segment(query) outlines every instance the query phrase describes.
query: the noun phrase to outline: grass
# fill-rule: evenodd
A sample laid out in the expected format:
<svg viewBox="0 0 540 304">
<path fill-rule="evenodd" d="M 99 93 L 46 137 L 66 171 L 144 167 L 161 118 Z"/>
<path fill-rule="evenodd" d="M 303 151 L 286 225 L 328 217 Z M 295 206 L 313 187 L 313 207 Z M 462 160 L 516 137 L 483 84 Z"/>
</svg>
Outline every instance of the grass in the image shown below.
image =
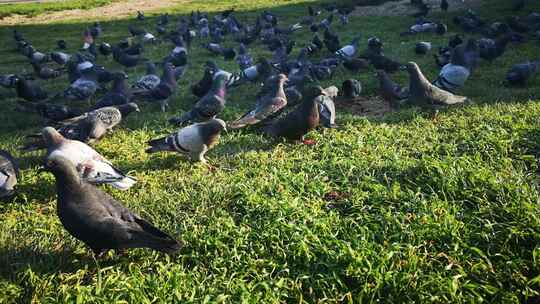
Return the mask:
<svg viewBox="0 0 540 304">
<path fill-rule="evenodd" d="M 67 234 L 57 219 L 53 176 L 37 173 L 43 154 L 20 155 L 23 170 L 16 198 L 0 205 L 0 303 L 164 303 L 177 302 L 264 303 L 281 302 L 304 303 L 370 303 L 536 303 L 540 298 L 540 234 L 538 180 L 538 159 L 540 155 L 540 79 L 533 80 L 527 88 L 507 88 L 500 84 L 507 69 L 515 63 L 538 56 L 540 48 L 536 41 L 513 47 L 493 64 L 483 63 L 460 93 L 471 97 L 472 103 L 443 112 L 434 119 L 417 108 L 407 108 L 381 119 L 360 118 L 344 111 L 338 114 L 340 129 L 312 131 L 308 136 L 319 143 L 313 147 L 275 142 L 248 131 L 227 132 L 218 146 L 207 155 L 210 162 L 220 167 L 214 172 L 174 154 L 145 155 L 145 141 L 174 130 L 166 124 L 169 117 L 189 108 L 195 100 L 187 87 L 202 76 L 201 64 L 211 56 L 196 47 L 190 51 L 191 68 L 181 82 L 170 113 L 161 114 L 156 107 L 145 105 L 142 113 L 130 117 L 115 133 L 96 145 L 96 149 L 141 181 L 126 193 L 107 188 L 109 193 L 186 244 L 178 257 L 169 257 L 145 250 L 133 250 L 127 255 L 94 262 L 87 248 Z M 386 53 L 403 61 L 416 60 L 431 79 L 438 73 L 431 56 L 419 57 L 412 51 L 416 41 L 427 40 L 441 46 L 448 38 L 429 35 L 401 38 L 397 34 L 414 21 L 408 17 L 353 17 L 351 26 L 336 29 L 346 41 L 361 31 L 365 38 L 375 35 L 384 40 Z M 0 117 L 0 148 L 16 151 L 25 134 L 41 129 L 39 118 L 14 111 L 15 102 L 4 89 Z M 53 49 L 56 37 L 64 37 L 75 52 L 86 22 L 18 27 L 40 49 Z M 271 1 L 234 1 L 241 19 L 251 20 L 267 5 L 284 18 L 283 23 L 292 23 L 304 14 L 307 1 Z M 255 87 L 249 86 L 231 90 L 223 119 L 230 120 L 240 116 L 254 101 Z M 22 57 L 14 53 L 9 34 L 10 28 L 0 28 L 0 35 L 9 41 L 0 46 L 0 74 L 27 68 Z M 195 8 L 218 10 L 234 5 L 228 0 L 211 2 L 194 0 L 183 6 L 169 9 L 173 13 L 184 14 Z M 354 75 L 342 70 L 328 85 L 354 76 L 362 81 L 366 97 L 375 95 L 378 88 L 371 72 Z M 104 22 L 104 40 L 115 41 L 127 35 L 127 20 Z M 497 0 L 485 5 L 479 12 L 494 19 L 507 13 L 505 1 Z M 147 48 L 147 56 L 160 59 L 170 49 L 161 45 Z M 43 84 L 53 92 L 66 86 L 60 81 Z M 101 58 L 99 62 L 115 70 L 120 68 L 111 61 Z M 144 72 L 141 66 L 129 75 L 132 80 Z M 297 41 L 307 41 L 310 33 L 298 33 Z M 399 72 L 394 78 L 405 84 L 407 75 Z M 540 3 L 530 3 L 530 10 L 540 10 Z M 232 71 L 234 63 L 217 62 Z M 256 54 L 269 54 L 258 46 Z M 440 17 L 450 23 L 452 14 Z M 156 20 L 148 18 L 149 29 Z"/>
<path fill-rule="evenodd" d="M 47 12 L 80 9 L 89 9 L 106 5 L 111 3 L 115 0 L 63 0 L 59 1 L 55 1 L 40 3 L 22 3 L 6 4 L 0 5 L 0 19 L 15 14 L 29 16 L 35 16 Z"/>
</svg>

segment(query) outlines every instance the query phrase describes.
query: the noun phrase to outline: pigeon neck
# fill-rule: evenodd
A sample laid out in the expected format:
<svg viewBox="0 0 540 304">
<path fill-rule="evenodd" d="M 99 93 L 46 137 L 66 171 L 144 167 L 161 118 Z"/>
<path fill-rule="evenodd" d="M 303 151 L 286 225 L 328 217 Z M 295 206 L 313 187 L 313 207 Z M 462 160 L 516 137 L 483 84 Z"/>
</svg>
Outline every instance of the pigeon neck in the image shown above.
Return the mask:
<svg viewBox="0 0 540 304">
<path fill-rule="evenodd" d="M 428 86 L 429 83 L 417 66 L 410 74 L 411 82 L 410 80 L 411 87 L 411 91 L 413 91 L 417 88 L 424 87 Z"/>
<path fill-rule="evenodd" d="M 215 93 L 217 95 L 222 98 L 225 98 L 226 92 L 225 82 L 224 77 L 218 77 L 214 82 L 212 88 L 212 89 Z"/>
</svg>

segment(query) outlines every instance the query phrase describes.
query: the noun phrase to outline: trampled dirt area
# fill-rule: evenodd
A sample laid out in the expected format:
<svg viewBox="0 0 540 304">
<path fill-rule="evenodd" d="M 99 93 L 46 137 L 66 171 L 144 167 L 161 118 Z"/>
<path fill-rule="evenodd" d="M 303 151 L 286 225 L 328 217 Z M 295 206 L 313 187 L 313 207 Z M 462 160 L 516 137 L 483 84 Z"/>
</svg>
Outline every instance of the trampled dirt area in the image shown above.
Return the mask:
<svg viewBox="0 0 540 304">
<path fill-rule="evenodd" d="M 399 1 L 392 1 L 376 6 L 368 6 L 358 7 L 353 13 L 354 16 L 392 16 L 409 15 L 419 10 L 415 6 L 411 5 L 411 0 L 401 0 Z M 452 11 L 478 7 L 483 0 L 448 0 L 450 10 Z M 425 3 L 431 6 L 432 11 L 440 11 L 440 6 L 441 0 L 425 0 Z"/>
<path fill-rule="evenodd" d="M 93 20 L 106 18 L 109 19 L 115 19 L 130 16 L 134 16 L 138 10 L 149 12 L 162 9 L 185 2 L 187 0 L 126 0 L 124 1 L 120 1 L 104 6 L 86 10 L 78 9 L 53 12 L 33 16 L 13 15 L 0 19 L 0 25 L 40 24 L 48 23 L 61 20 L 88 19 Z"/>
</svg>

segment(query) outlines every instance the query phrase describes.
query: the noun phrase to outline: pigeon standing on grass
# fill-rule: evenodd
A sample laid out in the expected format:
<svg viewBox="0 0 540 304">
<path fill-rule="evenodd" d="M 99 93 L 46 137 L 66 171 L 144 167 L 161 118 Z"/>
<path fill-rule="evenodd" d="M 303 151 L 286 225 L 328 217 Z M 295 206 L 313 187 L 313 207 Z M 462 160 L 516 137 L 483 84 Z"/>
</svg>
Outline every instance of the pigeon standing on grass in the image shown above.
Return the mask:
<svg viewBox="0 0 540 304">
<path fill-rule="evenodd" d="M 16 92 L 18 97 L 31 102 L 36 102 L 41 101 L 47 99 L 48 95 L 46 91 L 41 88 L 38 84 L 25 79 L 23 77 L 15 76 L 14 80 Z"/>
<path fill-rule="evenodd" d="M 320 120 L 317 97 L 325 93 L 321 87 L 308 87 L 304 95 L 304 99 L 301 104 L 285 116 L 276 120 L 266 127 L 264 131 L 268 134 L 274 137 L 282 137 L 294 141 L 302 141 L 306 144 L 312 144 L 315 142 L 309 141 L 304 141 L 304 136 L 310 131 L 319 125 Z"/>
<path fill-rule="evenodd" d="M 146 65 L 146 74 L 139 79 L 131 88 L 145 90 L 149 91 L 157 87 L 161 81 L 160 77 L 157 74 L 157 70 L 155 64 L 151 62 L 147 62 Z"/>
<path fill-rule="evenodd" d="M 75 164 L 67 158 L 60 155 L 52 155 L 47 158 L 45 169 L 53 173 L 56 179 L 57 197 L 57 214 L 64 228 L 74 237 L 81 241 L 91 249 L 97 258 L 101 258 L 110 250 L 116 250 L 120 252 L 126 249 L 135 248 L 148 248 L 170 254 L 177 252 L 180 248 L 180 244 L 170 236 L 155 227 L 150 223 L 128 209 L 109 195 L 91 184 L 86 183 L 84 178 L 80 177 Z"/>
<path fill-rule="evenodd" d="M 389 102 L 392 106 L 396 107 L 400 105 L 403 101 L 407 99 L 408 95 L 408 91 L 390 79 L 390 78 L 386 72 L 382 70 L 377 70 L 376 75 L 379 81 L 379 93 L 383 99 Z"/>
<path fill-rule="evenodd" d="M 232 129 L 238 129 L 250 125 L 254 125 L 273 116 L 283 109 L 287 104 L 287 98 L 284 89 L 284 85 L 288 79 L 284 74 L 282 74 L 269 78 L 263 88 L 264 93 L 258 98 L 254 109 L 243 115 L 242 117 L 235 121 L 230 123 L 229 126 Z"/>
<path fill-rule="evenodd" d="M 526 85 L 528 81 L 539 73 L 540 73 L 540 60 L 536 60 L 538 61 L 533 61 L 517 64 L 513 66 L 509 70 L 506 75 L 506 79 L 510 85 L 516 85 L 521 86 Z"/>
<path fill-rule="evenodd" d="M 84 143 L 74 140 L 67 139 L 63 136 L 55 129 L 51 127 L 45 127 L 42 132 L 43 139 L 47 147 L 47 160 L 52 160 L 58 157 L 62 157 L 67 159 L 72 162 L 81 177 L 92 184 L 109 184 L 119 190 L 126 190 L 133 186 L 137 181 L 133 177 L 127 176 L 113 166 L 111 162 L 106 159 L 92 148 Z"/>
<path fill-rule="evenodd" d="M 168 152 L 178 152 L 189 156 L 192 161 L 198 161 L 206 163 L 205 154 L 218 143 L 221 131 L 226 130 L 226 125 L 224 121 L 220 119 L 211 119 L 205 122 L 192 124 L 192 125 L 185 127 L 166 137 L 153 140 L 147 143 L 151 146 L 146 151 L 147 153 Z"/>
<path fill-rule="evenodd" d="M 141 97 L 151 102 L 156 102 L 160 104 L 160 107 L 163 113 L 168 109 L 169 105 L 169 100 L 176 91 L 177 84 L 176 82 L 174 66 L 168 62 L 163 65 L 164 67 L 163 74 L 158 85 L 150 90 L 145 90 L 134 92 L 135 96 Z"/>
<path fill-rule="evenodd" d="M 410 80 L 409 85 L 409 91 L 408 102 L 415 105 L 432 107 L 436 106 L 453 105 L 462 103 L 466 101 L 467 97 L 455 95 L 449 92 L 439 88 L 430 83 L 425 77 L 418 66 L 415 62 L 409 62 L 406 66 L 406 70 L 408 71 Z"/>
<path fill-rule="evenodd" d="M 4 150 L 0 150 L 0 199 L 12 196 L 14 192 L 14 188 L 17 183 L 17 179 L 19 176 L 19 169 L 16 162 L 10 153 Z"/>
</svg>

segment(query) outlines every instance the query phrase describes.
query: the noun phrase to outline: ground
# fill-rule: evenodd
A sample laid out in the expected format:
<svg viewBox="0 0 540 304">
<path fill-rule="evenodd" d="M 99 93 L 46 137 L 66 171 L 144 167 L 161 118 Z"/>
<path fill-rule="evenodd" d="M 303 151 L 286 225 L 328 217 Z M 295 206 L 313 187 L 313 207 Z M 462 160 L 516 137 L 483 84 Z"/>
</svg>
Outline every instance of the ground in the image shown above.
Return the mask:
<svg viewBox="0 0 540 304">
<path fill-rule="evenodd" d="M 42 153 L 22 154 L 16 151 L 28 133 L 39 131 L 43 122 L 36 116 L 17 112 L 11 91 L 1 90 L 0 147 L 13 152 L 20 160 L 23 172 L 15 199 L 0 203 L 0 303 L 175 303 L 199 302 L 252 303 L 298 302 L 303 303 L 369 302 L 390 303 L 538 303 L 540 296 L 540 233 L 538 179 L 540 148 L 540 78 L 533 79 L 526 88 L 508 88 L 503 81 L 506 70 L 516 63 L 539 57 L 539 41 L 532 40 L 522 45 L 512 45 L 506 54 L 491 64 L 483 62 L 459 93 L 471 97 L 466 105 L 442 111 L 436 116 L 408 106 L 383 117 L 365 118 L 341 105 L 336 129 L 319 129 L 307 135 L 318 143 L 312 146 L 275 141 L 250 130 L 228 131 L 207 157 L 215 171 L 174 154 L 145 155 L 146 141 L 174 130 L 166 119 L 187 109 L 197 100 L 189 93 L 189 85 L 202 77 L 202 64 L 212 56 L 195 45 L 190 51 L 190 69 L 180 83 L 169 113 L 161 113 L 156 106 L 141 104 L 142 110 L 94 147 L 140 182 L 126 193 L 105 186 L 104 190 L 184 244 L 178 256 L 167 256 L 146 250 L 134 250 L 121 257 L 110 255 L 96 262 L 87 248 L 64 231 L 56 215 L 54 177 L 37 172 L 42 163 Z M 432 56 L 416 56 L 413 51 L 416 41 L 425 40 L 445 46 L 448 36 L 460 31 L 450 21 L 457 13 L 433 15 L 450 24 L 450 33 L 444 37 L 429 35 L 402 38 L 398 35 L 415 20 L 407 16 L 386 17 L 374 16 L 354 17 L 349 27 L 333 26 L 346 43 L 360 32 L 364 38 L 379 36 L 385 43 L 385 53 L 403 62 L 416 60 L 431 80 L 438 74 Z M 293 23 L 305 14 L 307 4 L 321 3 L 309 0 L 274 1 L 254 0 L 193 0 L 150 13 L 186 14 L 195 9 L 218 11 L 236 6 L 240 20 L 252 20 L 265 8 L 281 16 L 283 25 Z M 56 38 L 65 38 L 72 52 L 81 46 L 81 33 L 92 18 L 54 19 L 47 23 L 16 26 L 40 50 L 54 49 Z M 28 69 L 23 57 L 15 53 L 9 26 L 0 26 L 0 74 Z M 233 120 L 253 105 L 256 87 L 248 86 L 230 90 L 222 119 Z M 341 70 L 323 85 L 338 84 L 351 76 L 362 81 L 364 99 L 377 98 L 377 84 L 371 71 L 354 74 Z M 104 41 L 114 42 L 127 35 L 127 25 L 135 21 L 103 17 Z M 477 9 L 482 16 L 493 19 L 509 14 L 507 0 L 489 1 Z M 158 60 L 170 51 L 170 44 L 146 46 L 147 57 Z M 66 87 L 65 81 L 40 82 L 52 92 Z M 300 46 L 312 36 L 305 31 L 294 35 Z M 111 59 L 100 58 L 98 62 L 118 71 L 119 67 Z M 539 2 L 531 1 L 521 15 L 540 8 Z M 143 73 L 142 66 L 130 71 L 130 82 Z M 391 76 L 405 85 L 407 75 L 401 71 Z M 236 70 L 235 63 L 217 60 L 225 69 Z M 269 55 L 259 44 L 254 48 L 255 55 Z M 155 18 L 148 18 L 146 27 L 152 31 Z"/>
</svg>

